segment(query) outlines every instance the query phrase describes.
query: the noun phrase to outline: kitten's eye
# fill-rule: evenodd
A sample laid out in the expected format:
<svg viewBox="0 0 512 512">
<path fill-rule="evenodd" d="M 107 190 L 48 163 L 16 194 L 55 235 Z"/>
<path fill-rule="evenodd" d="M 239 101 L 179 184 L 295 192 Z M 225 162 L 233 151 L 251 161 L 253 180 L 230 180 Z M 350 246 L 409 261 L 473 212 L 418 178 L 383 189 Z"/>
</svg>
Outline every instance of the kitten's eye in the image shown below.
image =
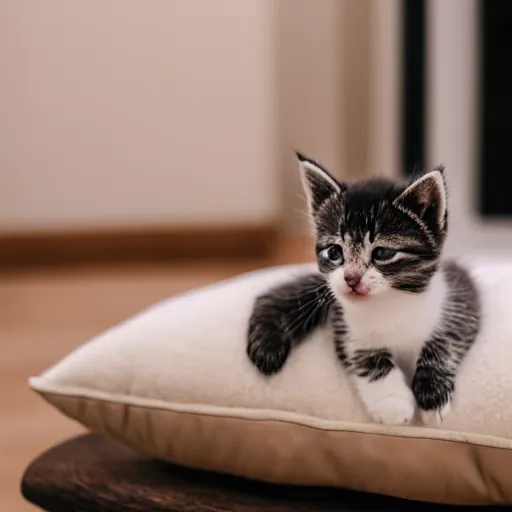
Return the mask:
<svg viewBox="0 0 512 512">
<path fill-rule="evenodd" d="M 386 248 L 380 247 L 378 247 L 373 250 L 372 254 L 372 258 L 373 260 L 382 262 L 387 261 L 391 259 L 396 255 L 398 251 L 393 249 Z"/>
<path fill-rule="evenodd" d="M 343 263 L 343 251 L 340 245 L 333 245 L 322 251 L 322 255 L 331 262 L 335 264 L 339 265 Z"/>
</svg>

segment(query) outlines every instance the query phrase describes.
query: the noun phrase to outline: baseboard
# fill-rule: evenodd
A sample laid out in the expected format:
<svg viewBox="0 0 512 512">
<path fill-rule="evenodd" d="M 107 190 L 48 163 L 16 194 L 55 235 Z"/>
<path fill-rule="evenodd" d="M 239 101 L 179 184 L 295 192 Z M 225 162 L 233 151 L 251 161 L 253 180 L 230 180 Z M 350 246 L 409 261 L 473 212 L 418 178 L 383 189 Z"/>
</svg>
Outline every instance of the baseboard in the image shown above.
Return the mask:
<svg viewBox="0 0 512 512">
<path fill-rule="evenodd" d="M 59 265 L 76 264 L 145 263 L 190 259 L 264 258 L 271 255 L 274 249 L 278 230 L 274 223 L 248 224 L 231 225 L 206 225 L 108 229 L 99 229 L 18 233 L 0 233 L 0 267 L 14 267 Z"/>
</svg>

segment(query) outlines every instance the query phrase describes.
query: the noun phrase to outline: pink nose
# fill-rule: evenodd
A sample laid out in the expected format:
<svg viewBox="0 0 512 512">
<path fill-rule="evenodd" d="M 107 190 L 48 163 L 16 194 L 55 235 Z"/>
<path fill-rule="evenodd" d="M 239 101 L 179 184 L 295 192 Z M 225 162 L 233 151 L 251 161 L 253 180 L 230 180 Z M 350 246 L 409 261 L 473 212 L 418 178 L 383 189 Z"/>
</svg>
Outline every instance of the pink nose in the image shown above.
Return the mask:
<svg viewBox="0 0 512 512">
<path fill-rule="evenodd" d="M 361 280 L 362 276 L 363 275 L 359 273 L 355 273 L 347 272 L 344 277 L 345 280 L 347 284 L 350 288 L 354 288 L 358 285 Z"/>
</svg>

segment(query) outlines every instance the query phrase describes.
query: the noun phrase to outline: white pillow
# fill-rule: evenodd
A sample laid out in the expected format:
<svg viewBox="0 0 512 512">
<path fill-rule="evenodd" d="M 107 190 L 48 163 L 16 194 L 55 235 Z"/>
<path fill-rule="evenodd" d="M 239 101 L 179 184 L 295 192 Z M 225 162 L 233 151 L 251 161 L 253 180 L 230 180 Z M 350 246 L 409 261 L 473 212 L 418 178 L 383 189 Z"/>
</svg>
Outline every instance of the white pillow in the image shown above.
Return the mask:
<svg viewBox="0 0 512 512">
<path fill-rule="evenodd" d="M 512 503 L 512 266 L 482 266 L 474 274 L 483 297 L 483 329 L 457 376 L 455 406 L 440 428 L 390 427 L 371 423 L 336 357 L 329 329 L 320 329 L 293 351 L 281 373 L 269 378 L 261 376 L 246 357 L 246 329 L 254 298 L 266 289 L 293 276 L 316 268 L 313 263 L 261 270 L 175 297 L 156 305 L 91 340 L 38 377 L 30 378 L 30 386 L 59 410 L 94 431 L 102 432 L 142 451 L 175 463 L 279 483 L 339 486 L 419 500 L 458 504 Z"/>
</svg>

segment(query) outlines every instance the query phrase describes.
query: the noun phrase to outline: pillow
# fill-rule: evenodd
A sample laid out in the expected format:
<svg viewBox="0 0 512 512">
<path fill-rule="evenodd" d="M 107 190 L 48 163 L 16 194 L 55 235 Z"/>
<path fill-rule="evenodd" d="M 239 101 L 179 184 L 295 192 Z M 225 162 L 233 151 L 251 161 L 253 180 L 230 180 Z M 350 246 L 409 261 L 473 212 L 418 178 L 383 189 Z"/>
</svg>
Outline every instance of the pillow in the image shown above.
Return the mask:
<svg viewBox="0 0 512 512">
<path fill-rule="evenodd" d="M 483 297 L 484 316 L 482 333 L 469 354 L 458 376 L 454 410 L 439 428 L 382 426 L 371 422 L 348 381 L 336 357 L 328 328 L 321 328 L 293 351 L 281 373 L 269 378 L 262 377 L 246 357 L 246 329 L 254 298 L 271 286 L 317 267 L 311 264 L 276 267 L 257 271 L 171 298 L 153 306 L 86 343 L 38 377 L 30 379 L 30 386 L 60 411 L 94 431 L 101 432 L 152 456 L 190 467 L 227 473 L 275 483 L 334 486 L 416 500 L 467 505 L 512 504 L 512 266 L 486 266 L 474 272 Z"/>
</svg>

